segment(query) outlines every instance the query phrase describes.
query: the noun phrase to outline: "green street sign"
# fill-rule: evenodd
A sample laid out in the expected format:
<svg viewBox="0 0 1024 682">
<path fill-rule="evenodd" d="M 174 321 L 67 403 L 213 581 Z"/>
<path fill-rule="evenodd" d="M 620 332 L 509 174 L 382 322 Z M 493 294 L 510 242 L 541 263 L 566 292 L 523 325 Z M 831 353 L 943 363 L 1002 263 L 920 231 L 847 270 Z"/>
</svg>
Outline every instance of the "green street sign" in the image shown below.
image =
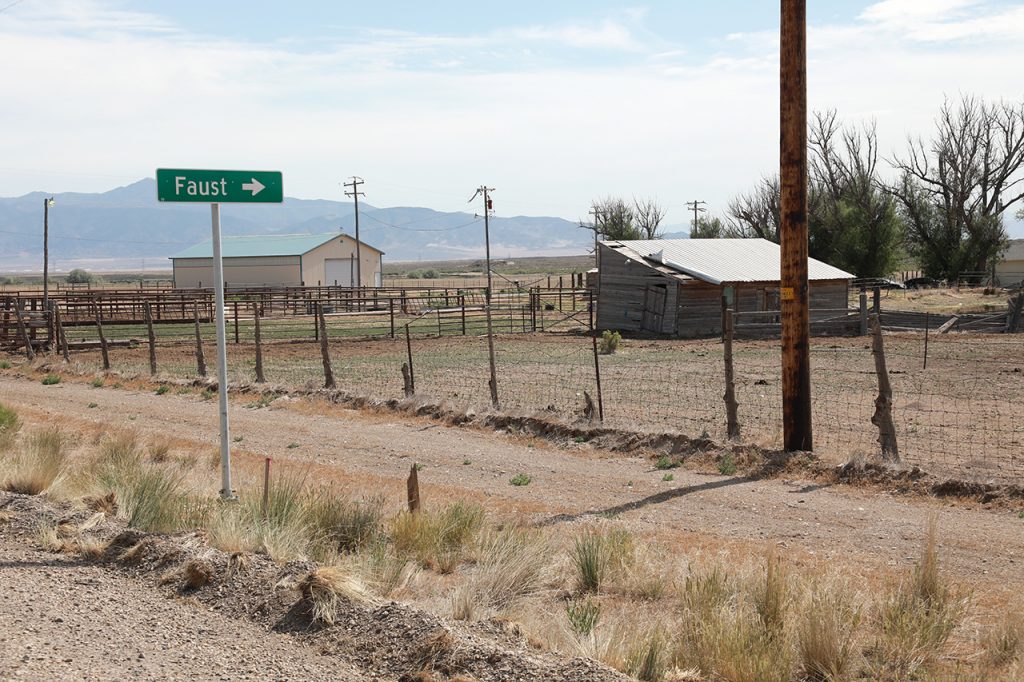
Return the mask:
<svg viewBox="0 0 1024 682">
<path fill-rule="evenodd" d="M 282 173 L 278 171 L 245 171 L 178 169 L 156 169 L 158 200 L 162 202 L 241 203 L 281 203 L 283 199 L 283 188 Z"/>
</svg>

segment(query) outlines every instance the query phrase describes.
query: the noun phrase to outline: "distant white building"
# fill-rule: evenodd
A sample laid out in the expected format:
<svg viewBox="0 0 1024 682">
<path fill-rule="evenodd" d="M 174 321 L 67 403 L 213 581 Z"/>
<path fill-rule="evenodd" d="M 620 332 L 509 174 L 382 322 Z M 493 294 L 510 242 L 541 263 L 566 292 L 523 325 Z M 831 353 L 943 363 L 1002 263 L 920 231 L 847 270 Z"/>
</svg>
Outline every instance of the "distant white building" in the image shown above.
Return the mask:
<svg viewBox="0 0 1024 682">
<path fill-rule="evenodd" d="M 339 233 L 314 235 L 229 236 L 222 238 L 222 254 L 225 284 L 231 287 L 292 286 L 315 286 L 370 287 L 381 286 L 383 252 L 365 243 L 359 245 L 361 282 L 356 282 L 356 242 L 351 236 Z M 172 256 L 174 287 L 179 288 L 197 288 L 213 286 L 212 242 L 206 241 Z"/>
<path fill-rule="evenodd" d="M 1010 240 L 1010 245 L 1000 262 L 996 264 L 995 269 L 996 284 L 1004 287 L 1018 284 L 1024 280 L 1024 239 Z"/>
</svg>

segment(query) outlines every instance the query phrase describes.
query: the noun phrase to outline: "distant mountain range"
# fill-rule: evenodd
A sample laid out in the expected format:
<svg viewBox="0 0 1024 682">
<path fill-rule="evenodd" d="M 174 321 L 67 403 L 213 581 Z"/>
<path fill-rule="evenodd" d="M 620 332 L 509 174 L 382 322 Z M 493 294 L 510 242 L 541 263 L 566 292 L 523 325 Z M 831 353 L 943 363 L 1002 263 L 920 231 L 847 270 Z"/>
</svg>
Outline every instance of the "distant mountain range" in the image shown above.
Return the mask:
<svg viewBox="0 0 1024 682">
<path fill-rule="evenodd" d="M 210 237 L 210 209 L 204 204 L 158 203 L 155 179 L 146 179 L 101 194 L 63 193 L 54 195 L 56 204 L 50 209 L 49 236 L 51 270 L 63 272 L 76 267 L 101 270 L 170 269 L 169 256 Z M 444 213 L 425 208 L 405 207 L 379 208 L 360 202 L 360 236 L 362 241 L 385 251 L 385 261 L 445 260 L 480 257 L 484 251 L 483 221 L 468 213 Z M 341 231 L 354 235 L 354 207 L 348 202 L 286 198 L 283 204 L 225 204 L 222 208 L 222 230 L 225 235 L 262 234 L 311 234 Z M 593 236 L 573 222 L 555 217 L 492 217 L 490 221 L 491 252 L 493 257 L 585 254 L 593 245 Z M 46 194 L 36 192 L 15 198 L 0 198 L 0 270 L 40 272 L 42 259 L 43 203 Z"/>
</svg>

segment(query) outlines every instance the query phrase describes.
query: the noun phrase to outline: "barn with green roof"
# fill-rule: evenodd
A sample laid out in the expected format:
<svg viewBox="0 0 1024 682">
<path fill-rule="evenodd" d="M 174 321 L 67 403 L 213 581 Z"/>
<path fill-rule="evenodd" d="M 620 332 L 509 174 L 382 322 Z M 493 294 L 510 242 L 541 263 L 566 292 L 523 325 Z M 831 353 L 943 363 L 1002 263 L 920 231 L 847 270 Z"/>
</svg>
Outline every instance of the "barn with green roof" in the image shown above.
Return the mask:
<svg viewBox="0 0 1024 682">
<path fill-rule="evenodd" d="M 229 287 L 317 286 L 372 287 L 381 285 L 383 252 L 363 242 L 357 246 L 354 238 L 343 233 L 326 234 L 226 236 L 222 238 L 222 253 L 225 285 Z M 210 288 L 213 282 L 212 241 L 205 241 L 172 256 L 174 287 L 179 288 Z M 357 251 L 361 265 L 356 265 Z"/>
</svg>

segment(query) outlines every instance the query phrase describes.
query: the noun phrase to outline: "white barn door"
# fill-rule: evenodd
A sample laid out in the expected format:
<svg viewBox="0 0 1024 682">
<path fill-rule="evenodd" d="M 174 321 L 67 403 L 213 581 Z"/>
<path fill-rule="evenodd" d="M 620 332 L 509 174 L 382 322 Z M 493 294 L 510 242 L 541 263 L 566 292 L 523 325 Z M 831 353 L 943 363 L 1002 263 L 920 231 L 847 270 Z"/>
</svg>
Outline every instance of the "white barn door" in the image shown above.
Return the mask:
<svg viewBox="0 0 1024 682">
<path fill-rule="evenodd" d="M 351 287 L 355 285 L 352 259 L 325 259 L 325 272 L 326 284 L 330 286 L 337 285 L 343 287 Z"/>
</svg>

